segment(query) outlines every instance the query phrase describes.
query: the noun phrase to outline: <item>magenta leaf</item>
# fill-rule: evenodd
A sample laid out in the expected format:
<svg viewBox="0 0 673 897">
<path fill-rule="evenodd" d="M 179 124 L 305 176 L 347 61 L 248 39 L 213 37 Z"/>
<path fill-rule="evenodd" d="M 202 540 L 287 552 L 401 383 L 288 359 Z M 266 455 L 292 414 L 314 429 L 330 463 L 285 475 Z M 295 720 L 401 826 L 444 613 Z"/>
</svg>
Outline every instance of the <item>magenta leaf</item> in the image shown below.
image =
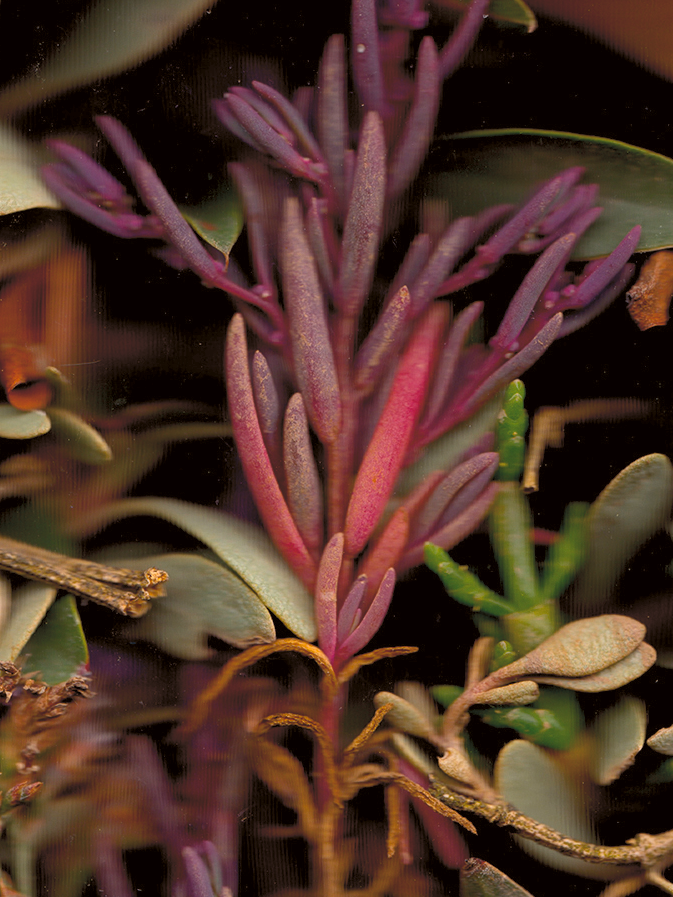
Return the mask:
<svg viewBox="0 0 673 897">
<path fill-rule="evenodd" d="M 342 663 L 365 647 L 381 626 L 391 603 L 396 580 L 395 570 L 390 567 L 386 572 L 368 610 L 357 627 L 339 647 L 335 660 L 335 665 Z"/>
<path fill-rule="evenodd" d="M 343 556 L 344 538 L 342 533 L 338 533 L 329 541 L 322 554 L 317 576 L 315 593 L 316 597 L 315 608 L 318 631 L 318 641 L 321 648 L 330 660 L 334 657 L 337 643 L 337 594 L 339 578 Z"/>
<path fill-rule="evenodd" d="M 317 556 L 323 543 L 323 515 L 322 488 L 312 449 L 305 408 L 301 394 L 295 393 L 290 399 L 285 413 L 283 451 L 288 500 L 290 510 L 304 541 L 311 553 Z"/>
</svg>

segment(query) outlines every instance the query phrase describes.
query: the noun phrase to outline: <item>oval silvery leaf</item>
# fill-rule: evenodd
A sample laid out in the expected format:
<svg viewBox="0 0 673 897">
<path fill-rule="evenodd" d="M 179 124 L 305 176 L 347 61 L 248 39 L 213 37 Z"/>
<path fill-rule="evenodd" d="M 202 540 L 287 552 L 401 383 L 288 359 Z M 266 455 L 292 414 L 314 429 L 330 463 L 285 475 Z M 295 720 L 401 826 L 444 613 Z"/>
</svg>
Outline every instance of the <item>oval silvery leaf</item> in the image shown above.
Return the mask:
<svg viewBox="0 0 673 897">
<path fill-rule="evenodd" d="M 90 464 L 100 464 L 112 460 L 112 450 L 99 432 L 89 425 L 78 415 L 66 409 L 54 407 L 49 407 L 49 413 L 53 433 L 66 448 L 69 454 L 77 460 Z"/>
<path fill-rule="evenodd" d="M 563 769 L 546 750 L 525 740 L 514 740 L 505 745 L 498 756 L 494 771 L 496 787 L 505 800 L 523 814 L 554 829 L 564 835 L 586 843 L 597 843 L 596 834 L 590 819 L 589 810 L 585 803 L 589 796 L 585 783 L 574 780 L 569 769 Z M 577 858 L 563 856 L 555 851 L 526 839 L 517 837 L 517 842 L 522 849 L 543 863 L 556 869 L 587 878 L 610 879 L 620 874 L 615 867 L 584 862 Z"/>
<path fill-rule="evenodd" d="M 48 685 L 54 685 L 64 682 L 79 671 L 83 664 L 88 663 L 88 649 L 75 599 L 72 595 L 64 595 L 57 599 L 51 606 L 41 622 L 20 653 L 26 658 L 23 665 L 24 671 L 39 672 L 41 680 Z"/>
<path fill-rule="evenodd" d="M 56 198 L 46 187 L 40 176 L 37 162 L 34 158 L 31 146 L 6 124 L 0 122 L 0 215 L 6 215 L 34 208 L 44 208 L 57 209 L 61 206 Z"/>
<path fill-rule="evenodd" d="M 488 690 L 478 695 L 472 703 L 476 705 L 484 704 L 493 706 L 500 705 L 522 706 L 530 704 L 539 698 L 539 688 L 536 682 L 523 680 L 512 684 Z"/>
<path fill-rule="evenodd" d="M 495 867 L 483 860 L 472 857 L 467 860 L 460 873 L 460 897 L 532 897 L 531 893 L 520 886 L 510 878 Z"/>
<path fill-rule="evenodd" d="M 175 499 L 150 497 L 128 499 L 106 506 L 92 516 L 90 522 L 100 528 L 114 521 L 131 516 L 157 517 L 166 520 L 203 543 L 250 587 L 271 612 L 277 616 L 294 634 L 308 641 L 314 641 L 317 635 L 312 597 L 288 566 L 264 532 L 258 528 L 223 512 Z"/>
<path fill-rule="evenodd" d="M 196 554 L 166 554 L 150 558 L 144 558 L 139 562 L 142 566 L 155 567 L 166 571 L 169 576 L 164 595 L 153 604 L 151 611 L 137 623 L 135 630 L 138 636 L 153 642 L 168 653 L 187 660 L 205 659 L 213 654 L 207 644 L 207 638 L 211 635 L 239 648 L 272 642 L 275 637 L 275 629 L 270 614 L 255 592 L 239 577 L 227 567 Z"/>
<path fill-rule="evenodd" d="M 500 670 L 494 675 L 503 678 L 521 678 L 531 676 L 550 676 L 579 677 L 591 675 L 616 663 L 633 652 L 643 640 L 646 632 L 645 626 L 637 620 L 622 615 L 607 614 L 600 616 L 576 620 L 563 626 L 532 651 Z"/>
<path fill-rule="evenodd" d="M 435 740 L 436 734 L 433 730 L 430 721 L 419 710 L 406 700 L 391 692 L 383 692 L 375 694 L 374 703 L 377 709 L 388 704 L 393 704 L 392 709 L 387 713 L 385 718 L 388 723 L 403 732 L 426 740 L 431 742 Z"/>
<path fill-rule="evenodd" d="M 617 689 L 633 681 L 643 675 L 657 661 L 657 654 L 654 648 L 643 641 L 635 650 L 621 660 L 600 671 L 590 675 L 570 678 L 558 676 L 536 676 L 535 681 L 541 684 L 553 685 L 562 688 L 585 693 L 595 693 Z"/>
<path fill-rule="evenodd" d="M 584 183 L 597 183 L 600 189 L 598 202 L 603 208 L 602 215 L 578 242 L 572 257 L 582 259 L 606 256 L 633 226 L 642 225 L 642 231 L 638 251 L 648 251 L 670 247 L 673 243 L 673 223 L 669 212 L 673 201 L 673 160 L 645 149 L 618 141 L 581 134 L 531 129 L 508 129 L 473 131 L 452 135 L 439 143 L 436 153 L 441 153 L 446 170 L 436 176 L 433 192 L 448 203 L 452 219 L 473 214 L 490 205 L 502 203 L 519 204 L 526 200 L 535 187 L 567 168 L 578 166 L 585 168 Z"/>
<path fill-rule="evenodd" d="M 673 756 L 673 725 L 660 729 L 647 739 L 647 743 L 649 747 L 658 752 L 669 756 Z"/>
<path fill-rule="evenodd" d="M 65 40 L 54 42 L 54 52 L 29 76 L 10 85 L 0 97 L 0 113 L 4 116 L 42 102 L 67 90 L 85 85 L 134 67 L 166 48 L 213 4 L 213 0 L 99 0 L 82 17 Z"/>
<path fill-rule="evenodd" d="M 599 715 L 591 730 L 594 741 L 594 747 L 591 762 L 591 774 L 595 782 L 600 785 L 608 785 L 617 779 L 634 761 L 636 756 L 643 746 L 645 738 L 647 715 L 644 703 L 634 696 L 621 696 L 616 703 Z"/>
<path fill-rule="evenodd" d="M 606 486 L 591 507 L 587 518 L 589 542 L 585 564 L 576 581 L 574 599 L 580 607 L 590 608 L 598 606 L 606 600 L 629 560 L 642 545 L 664 526 L 670 516 L 673 499 L 673 466 L 667 457 L 661 454 L 650 454 L 635 461 L 624 469 Z"/>
<path fill-rule="evenodd" d="M 13 593 L 9 618 L 0 636 L 0 662 L 14 662 L 28 641 L 40 624 L 55 599 L 57 590 L 50 586 L 35 582 L 30 582 L 15 589 Z"/>
<path fill-rule="evenodd" d="M 42 410 L 24 411 L 19 410 L 7 403 L 0 403 L 0 438 L 19 439 L 31 439 L 49 432 L 51 428 L 51 422 L 47 414 Z"/>
</svg>

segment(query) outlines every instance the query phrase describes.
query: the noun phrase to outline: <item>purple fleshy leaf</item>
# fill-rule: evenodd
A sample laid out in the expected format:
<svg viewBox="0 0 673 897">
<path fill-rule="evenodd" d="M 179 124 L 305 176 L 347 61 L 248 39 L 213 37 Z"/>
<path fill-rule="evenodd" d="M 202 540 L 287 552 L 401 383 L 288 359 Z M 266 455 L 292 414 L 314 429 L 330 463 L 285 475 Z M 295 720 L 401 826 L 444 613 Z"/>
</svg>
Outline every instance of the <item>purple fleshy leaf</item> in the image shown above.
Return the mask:
<svg viewBox="0 0 673 897">
<path fill-rule="evenodd" d="M 563 308 L 581 308 L 586 305 L 614 279 L 636 249 L 640 238 L 641 226 L 633 227 L 629 232 L 602 263 L 593 270 L 591 274 L 576 287 L 571 286 L 563 290 Z"/>
<path fill-rule="evenodd" d="M 105 169 L 81 150 L 63 141 L 49 138 L 45 143 L 52 153 L 60 159 L 76 176 L 84 188 L 109 204 L 122 207 L 130 203 L 130 199 L 124 186 Z"/>
<path fill-rule="evenodd" d="M 261 430 L 272 462 L 278 462 L 280 455 L 280 432 L 281 410 L 279 399 L 273 376 L 265 356 L 258 350 L 253 354 L 252 369 L 252 382 L 254 398 Z"/>
<path fill-rule="evenodd" d="M 364 556 L 358 571 L 362 575 L 368 580 L 368 586 L 362 606 L 363 611 L 367 610 L 377 585 L 388 568 L 395 568 L 406 549 L 409 537 L 409 511 L 405 505 L 401 505 L 393 514 L 373 546 Z"/>
<path fill-rule="evenodd" d="M 290 147 L 295 148 L 296 142 L 296 136 L 291 128 L 284 119 L 273 106 L 263 100 L 259 94 L 249 88 L 241 86 L 233 86 L 228 90 L 229 95 L 233 95 L 248 103 L 266 122 L 270 127 L 283 137 Z"/>
<path fill-rule="evenodd" d="M 334 274 L 326 230 L 327 223 L 324 205 L 324 201 L 312 197 L 309 206 L 307 217 L 307 234 L 313 256 L 321 278 L 330 293 L 334 293 Z"/>
<path fill-rule="evenodd" d="M 231 110 L 226 99 L 215 99 L 211 101 L 212 108 L 220 121 L 228 131 L 244 143 L 260 153 L 265 154 L 267 150 L 256 140 L 252 136 L 238 120 Z"/>
<path fill-rule="evenodd" d="M 239 163 L 230 163 L 228 169 L 235 183 L 242 200 L 245 214 L 245 224 L 255 272 L 258 282 L 266 286 L 273 291 L 274 285 L 268 235 L 265 223 L 263 202 L 260 190 L 266 185 L 257 184 L 254 172 L 249 166 Z"/>
<path fill-rule="evenodd" d="M 438 294 L 438 287 L 450 271 L 454 268 L 471 244 L 472 218 L 459 218 L 451 223 L 439 241 L 431 257 L 419 276 L 409 287 L 412 297 L 414 315 L 420 314 Z"/>
<path fill-rule="evenodd" d="M 386 306 L 399 291 L 401 287 L 415 282 L 426 265 L 430 257 L 431 244 L 429 235 L 424 233 L 416 236 L 410 245 L 404 258 L 390 286 L 386 300 Z"/>
<path fill-rule="evenodd" d="M 572 190 L 569 198 L 564 202 L 559 203 L 539 224 L 537 229 L 540 236 L 549 236 L 573 218 L 580 212 L 583 212 L 595 204 L 599 190 L 597 183 L 587 185 L 579 185 Z M 568 227 L 567 231 L 574 230 Z"/>
<path fill-rule="evenodd" d="M 344 229 L 338 289 L 340 307 L 346 316 L 355 317 L 360 311 L 370 289 L 376 263 L 382 224 L 386 177 L 385 165 L 386 155 L 385 141 L 381 119 L 377 113 L 371 112 L 365 116 L 361 132 L 353 181 Z"/>
<path fill-rule="evenodd" d="M 318 145 L 297 108 L 285 97 L 279 92 L 268 85 L 257 81 L 252 81 L 255 90 L 272 104 L 280 113 L 289 127 L 290 131 L 296 138 L 300 147 L 307 156 L 319 165 L 323 164 L 322 154 Z"/>
<path fill-rule="evenodd" d="M 316 569 L 313 561 L 290 513 L 275 476 L 264 442 L 255 406 L 248 364 L 248 356 L 244 323 L 241 315 L 235 315 L 228 328 L 226 354 L 226 377 L 230 419 L 244 472 L 258 509 L 269 533 L 279 550 L 307 587 L 312 590 Z"/>
<path fill-rule="evenodd" d="M 341 424 L 341 402 L 332 348 L 328 329 L 326 304 L 321 290 L 315 263 L 307 242 L 298 200 L 291 198 L 286 201 L 280 241 L 280 264 L 296 378 L 313 428 L 323 444 L 331 443 L 338 435 Z"/>
<path fill-rule="evenodd" d="M 342 533 L 338 533 L 330 539 L 323 552 L 318 569 L 315 591 L 315 609 L 318 632 L 318 642 L 321 649 L 331 661 L 334 656 L 337 644 L 337 592 L 343 556 L 344 542 L 344 537 Z"/>
<path fill-rule="evenodd" d="M 559 331 L 557 339 L 569 335 L 584 326 L 600 314 L 620 295 L 625 292 L 634 275 L 635 265 L 628 263 L 617 276 L 595 299 L 582 309 L 565 316 L 562 326 Z"/>
<path fill-rule="evenodd" d="M 337 629 L 337 644 L 340 645 L 350 634 L 361 618 L 361 612 L 360 608 L 367 584 L 367 576 L 360 575 L 356 579 L 347 595 L 342 607 L 338 614 Z"/>
<path fill-rule="evenodd" d="M 320 146 L 326 160 L 331 181 L 341 209 L 345 208 L 347 194 L 345 189 L 344 166 L 345 155 L 348 144 L 347 82 L 344 35 L 331 35 L 327 42 L 320 65 L 317 124 Z"/>
<path fill-rule="evenodd" d="M 185 847 L 182 851 L 182 856 L 187 876 L 187 891 L 188 897 L 219 897 L 214 891 L 213 885 L 208 867 L 204 861 L 194 848 L 190 847 Z"/>
<path fill-rule="evenodd" d="M 351 8 L 352 71 L 355 83 L 360 99 L 366 110 L 376 112 L 383 116 L 386 112 L 385 105 L 384 86 L 380 54 L 376 4 L 375 0 L 353 0 Z"/>
<path fill-rule="evenodd" d="M 429 20 L 429 14 L 424 10 L 425 3 L 421 0 L 390 0 L 379 12 L 379 24 L 389 27 L 404 29 L 417 30 L 426 28 Z"/>
<path fill-rule="evenodd" d="M 339 647 L 334 663 L 336 667 L 342 664 L 349 658 L 365 647 L 381 626 L 390 606 L 392 600 L 396 579 L 395 569 L 390 568 L 386 572 L 368 610 L 357 627 Z"/>
<path fill-rule="evenodd" d="M 440 80 L 445 80 L 452 75 L 462 62 L 476 39 L 486 17 L 490 0 L 473 0 L 463 17 L 440 54 Z"/>
<path fill-rule="evenodd" d="M 385 363 L 393 358 L 405 338 L 411 304 L 411 297 L 406 287 L 402 287 L 382 313 L 357 353 L 354 368 L 354 387 L 363 396 L 369 394 L 378 381 L 378 377 Z"/>
<path fill-rule="evenodd" d="M 436 46 L 431 37 L 426 36 L 421 43 L 418 60 L 412 105 L 406 119 L 403 131 L 392 153 L 389 168 L 387 194 L 389 198 L 396 198 L 410 183 L 416 175 L 427 153 L 434 131 L 440 100 L 440 81 Z"/>
<path fill-rule="evenodd" d="M 135 165 L 139 162 L 147 163 L 147 159 L 127 128 L 120 122 L 112 116 L 102 115 L 104 116 L 96 116 L 95 120 L 97 125 L 112 146 L 133 179 L 135 175 Z"/>
<path fill-rule="evenodd" d="M 290 398 L 285 415 L 283 437 L 283 454 L 289 507 L 298 529 L 310 552 L 317 557 L 323 542 L 323 515 L 322 488 L 312 448 L 305 408 L 301 395 L 297 392 Z"/>
</svg>

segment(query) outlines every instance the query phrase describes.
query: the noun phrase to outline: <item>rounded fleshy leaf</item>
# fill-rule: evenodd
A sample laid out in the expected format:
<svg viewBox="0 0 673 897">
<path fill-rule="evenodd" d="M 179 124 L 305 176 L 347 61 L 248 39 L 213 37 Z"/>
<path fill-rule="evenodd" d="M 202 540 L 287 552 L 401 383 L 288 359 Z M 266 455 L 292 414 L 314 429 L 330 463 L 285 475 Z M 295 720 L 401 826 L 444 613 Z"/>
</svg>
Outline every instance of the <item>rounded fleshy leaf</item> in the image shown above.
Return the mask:
<svg viewBox="0 0 673 897">
<path fill-rule="evenodd" d="M 643 642 L 629 655 L 616 663 L 594 674 L 582 677 L 570 678 L 558 676 L 536 676 L 535 681 L 541 684 L 553 685 L 557 687 L 585 693 L 595 693 L 617 689 L 640 677 L 657 661 L 657 653 L 651 645 Z"/>
<path fill-rule="evenodd" d="M 60 408 L 50 407 L 49 414 L 52 425 L 52 430 L 61 443 L 65 443 L 68 453 L 77 460 L 90 464 L 100 464 L 112 460 L 112 450 L 100 433 L 88 424 L 78 415 L 70 411 Z"/>
<path fill-rule="evenodd" d="M 537 683 L 527 680 L 524 680 L 502 687 L 491 689 L 480 694 L 473 703 L 476 705 L 506 705 L 521 706 L 530 704 L 537 700 L 539 696 L 539 688 Z"/>
<path fill-rule="evenodd" d="M 317 633 L 312 599 L 297 576 L 292 572 L 266 535 L 260 529 L 224 513 L 179 500 L 164 498 L 133 498 L 109 505 L 99 511 L 91 521 L 100 527 L 129 516 L 153 516 L 166 520 L 204 543 L 256 593 L 260 599 L 292 632 L 308 641 L 314 641 Z"/>
<path fill-rule="evenodd" d="M 213 654 L 207 644 L 208 636 L 214 636 L 229 644 L 242 648 L 271 642 L 275 637 L 275 629 L 270 614 L 255 592 L 238 576 L 226 567 L 196 554 L 170 554 L 141 560 L 141 565 L 154 566 L 166 571 L 170 577 L 165 587 L 166 594 L 153 604 L 152 611 L 139 622 L 136 632 L 168 652 L 183 659 L 194 660 L 205 659 Z"/>
<path fill-rule="evenodd" d="M 474 768 L 467 757 L 462 751 L 453 748 L 446 751 L 438 760 L 438 764 L 441 770 L 451 778 L 466 784 L 472 784 L 475 780 L 475 772 Z"/>
<path fill-rule="evenodd" d="M 642 749 L 645 739 L 647 716 L 645 705 L 642 701 L 632 696 L 622 696 L 617 703 L 599 715 L 593 727 L 593 735 L 595 739 L 595 749 L 592 757 L 591 772 L 594 781 L 601 785 L 608 785 L 617 779 L 625 769 L 632 765 L 638 752 Z"/>
<path fill-rule="evenodd" d="M 673 466 L 667 457 L 661 454 L 651 454 L 638 459 L 621 471 L 603 490 L 591 507 L 588 517 L 588 549 L 586 562 L 576 582 L 575 601 L 583 608 L 595 607 L 608 598 L 613 587 L 630 559 L 643 544 L 665 525 L 670 516 L 673 499 Z"/>
<path fill-rule="evenodd" d="M 0 126 L 0 215 L 7 215 L 33 208 L 60 208 L 60 203 L 45 185 L 39 173 L 37 162 L 33 159 L 31 146 L 5 123 Z"/>
<path fill-rule="evenodd" d="M 600 205 L 605 209 L 597 222 L 581 237 L 574 250 L 574 258 L 593 258 L 607 255 L 633 226 L 643 225 L 638 251 L 648 251 L 673 246 L 673 224 L 669 212 L 673 199 L 673 160 L 648 150 L 613 140 L 571 133 L 530 129 L 503 129 L 467 132 L 452 136 L 439 149 L 446 159 L 446 171 L 437 177 L 436 192 L 449 203 L 452 218 L 474 214 L 487 206 L 502 203 L 522 203 L 538 184 L 556 175 L 559 171 L 577 166 L 585 167 L 584 181 L 599 184 Z"/>
<path fill-rule="evenodd" d="M 382 691 L 375 695 L 373 704 L 378 708 L 390 703 L 394 707 L 386 714 L 386 722 L 405 733 L 433 742 L 435 735 L 429 720 L 415 707 L 408 701 L 391 692 Z"/>
<path fill-rule="evenodd" d="M 673 725 L 660 729 L 647 739 L 647 743 L 649 747 L 658 752 L 669 756 L 673 756 Z"/>
<path fill-rule="evenodd" d="M 204 241 L 219 251 L 228 259 L 231 250 L 240 235 L 243 225 L 243 211 L 235 192 L 229 187 L 225 187 L 215 196 L 196 206 L 179 206 L 181 212 L 190 225 Z"/>
<path fill-rule="evenodd" d="M 0 438 L 19 439 L 30 439 L 48 433 L 51 428 L 51 422 L 47 414 L 43 410 L 21 411 L 8 404 L 0 403 Z"/>
<path fill-rule="evenodd" d="M 55 685 L 65 681 L 77 673 L 84 664 L 88 663 L 88 649 L 75 599 L 72 595 L 64 595 L 54 602 L 37 628 L 24 647 L 21 653 L 25 657 L 24 668 L 26 672 L 39 672 L 42 680 L 48 685 Z"/>
<path fill-rule="evenodd" d="M 564 626 L 523 657 L 498 671 L 498 675 L 509 678 L 521 678 L 529 676 L 546 675 L 569 677 L 579 677 L 592 675 L 622 660 L 634 651 L 644 639 L 646 629 L 642 623 L 629 617 L 613 614 L 577 620 Z"/>
<path fill-rule="evenodd" d="M 496 789 L 503 795 L 504 799 L 522 813 L 555 829 L 566 836 L 588 843 L 598 843 L 583 798 L 582 789 L 546 750 L 524 740 L 514 740 L 505 745 L 497 759 L 494 772 Z M 584 862 L 576 858 L 566 857 L 552 850 L 522 838 L 516 838 L 521 848 L 548 866 L 587 878 L 608 879 L 616 875 L 614 867 Z"/>
<path fill-rule="evenodd" d="M 532 895 L 495 867 L 483 860 L 472 857 L 466 861 L 460 875 L 460 897 L 532 897 Z"/>
<path fill-rule="evenodd" d="M 51 586 L 35 582 L 30 582 L 18 588 L 13 592 L 10 616 L 0 637 L 0 662 L 14 662 L 28 641 L 40 624 L 52 604 L 57 593 L 56 589 Z"/>
</svg>

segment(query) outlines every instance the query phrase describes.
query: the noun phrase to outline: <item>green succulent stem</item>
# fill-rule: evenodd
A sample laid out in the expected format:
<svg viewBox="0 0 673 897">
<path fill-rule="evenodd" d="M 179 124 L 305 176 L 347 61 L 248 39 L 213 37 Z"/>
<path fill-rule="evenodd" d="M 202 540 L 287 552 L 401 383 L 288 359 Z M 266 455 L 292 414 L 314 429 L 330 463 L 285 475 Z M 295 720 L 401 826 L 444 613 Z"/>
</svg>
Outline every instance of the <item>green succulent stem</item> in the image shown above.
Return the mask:
<svg viewBox="0 0 673 897">
<path fill-rule="evenodd" d="M 553 600 L 559 597 L 574 579 L 585 560 L 588 541 L 587 516 L 589 504 L 577 502 L 567 505 L 558 540 L 552 544 L 547 554 L 541 580 L 540 591 L 546 599 Z"/>
<path fill-rule="evenodd" d="M 424 548 L 425 562 L 429 568 L 439 576 L 448 594 L 456 601 L 474 609 L 493 616 L 500 617 L 511 613 L 512 605 L 481 582 L 477 576 L 470 572 L 468 568 L 457 563 L 442 548 L 427 542 Z"/>
<path fill-rule="evenodd" d="M 539 584 L 533 545 L 530 539 L 530 532 L 532 524 L 528 503 L 517 482 L 506 482 L 501 484 L 501 490 L 492 507 L 489 518 L 491 541 L 498 564 L 503 584 L 505 598 L 511 602 L 512 610 L 525 611 L 534 608 L 541 603 L 542 597 Z"/>
</svg>

